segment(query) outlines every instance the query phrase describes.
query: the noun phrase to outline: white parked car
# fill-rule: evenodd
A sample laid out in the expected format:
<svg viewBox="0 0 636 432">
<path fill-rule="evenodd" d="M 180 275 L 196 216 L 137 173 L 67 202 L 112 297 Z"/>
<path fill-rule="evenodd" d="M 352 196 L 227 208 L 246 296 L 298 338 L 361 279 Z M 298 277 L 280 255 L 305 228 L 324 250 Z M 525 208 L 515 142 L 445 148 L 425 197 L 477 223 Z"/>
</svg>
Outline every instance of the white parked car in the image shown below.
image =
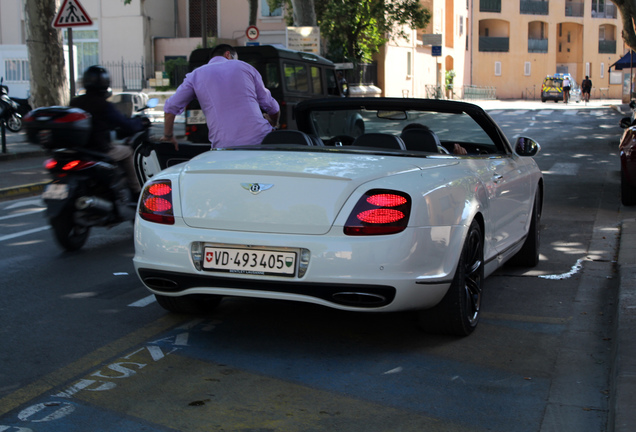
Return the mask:
<svg viewBox="0 0 636 432">
<path fill-rule="evenodd" d="M 224 295 L 302 301 L 344 310 L 376 312 L 416 310 L 419 322 L 425 331 L 468 336 L 478 324 L 485 277 L 510 260 L 527 267 L 539 263 L 539 223 L 544 192 L 542 175 L 532 157 L 540 148 L 530 137 L 518 138 L 514 148 L 488 114 L 477 106 L 459 101 L 370 98 L 307 100 L 299 104 L 295 114 L 300 131 L 273 131 L 261 145 L 211 150 L 152 176 L 144 187 L 135 224 L 135 267 L 140 278 L 165 309 L 180 313 L 204 313 L 217 305 Z M 363 118 L 365 133 L 356 138 L 331 132 L 327 119 L 353 115 Z"/>
</svg>

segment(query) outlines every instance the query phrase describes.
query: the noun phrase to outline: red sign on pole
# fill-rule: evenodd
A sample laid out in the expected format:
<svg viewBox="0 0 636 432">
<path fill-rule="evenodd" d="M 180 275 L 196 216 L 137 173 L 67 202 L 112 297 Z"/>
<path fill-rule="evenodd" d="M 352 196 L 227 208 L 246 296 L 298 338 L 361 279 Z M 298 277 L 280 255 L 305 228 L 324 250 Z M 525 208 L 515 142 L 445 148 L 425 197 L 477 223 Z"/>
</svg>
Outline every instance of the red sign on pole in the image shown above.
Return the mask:
<svg viewBox="0 0 636 432">
<path fill-rule="evenodd" d="M 64 0 L 61 7 L 56 16 L 52 24 L 56 28 L 62 28 L 82 26 L 91 26 L 93 23 L 89 16 L 81 5 L 78 0 Z"/>
<path fill-rule="evenodd" d="M 255 26 L 249 26 L 246 30 L 246 35 L 249 40 L 254 40 L 258 38 L 259 36 L 259 31 L 257 27 Z"/>
</svg>

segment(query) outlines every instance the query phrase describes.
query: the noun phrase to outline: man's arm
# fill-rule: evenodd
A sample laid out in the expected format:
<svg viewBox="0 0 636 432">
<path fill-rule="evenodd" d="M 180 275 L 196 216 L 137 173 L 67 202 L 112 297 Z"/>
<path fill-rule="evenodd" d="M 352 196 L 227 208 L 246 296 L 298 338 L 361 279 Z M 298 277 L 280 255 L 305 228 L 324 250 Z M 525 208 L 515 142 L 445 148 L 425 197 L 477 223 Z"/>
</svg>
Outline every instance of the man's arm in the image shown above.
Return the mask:
<svg viewBox="0 0 636 432">
<path fill-rule="evenodd" d="M 174 122 L 177 115 L 165 112 L 164 115 L 164 134 L 160 141 L 168 141 L 172 143 L 177 152 L 179 148 L 178 142 L 174 135 Z"/>
</svg>

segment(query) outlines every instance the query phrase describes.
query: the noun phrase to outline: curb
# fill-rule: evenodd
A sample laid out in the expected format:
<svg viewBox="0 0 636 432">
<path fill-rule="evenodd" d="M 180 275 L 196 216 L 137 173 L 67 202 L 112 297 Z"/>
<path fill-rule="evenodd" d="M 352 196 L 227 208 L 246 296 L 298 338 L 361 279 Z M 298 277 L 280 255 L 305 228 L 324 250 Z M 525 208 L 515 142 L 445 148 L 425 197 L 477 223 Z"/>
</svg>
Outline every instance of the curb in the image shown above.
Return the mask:
<svg viewBox="0 0 636 432">
<path fill-rule="evenodd" d="M 633 408 L 636 403 L 636 395 L 633 390 L 636 386 L 636 364 L 633 359 L 636 358 L 636 346 L 633 342 L 633 336 L 636 331 L 636 219 L 627 219 L 622 222 L 618 261 L 619 285 L 617 296 L 616 321 L 616 326 L 614 338 L 614 361 L 610 378 L 611 386 L 611 399 L 613 404 L 608 421 L 611 431 L 618 432 L 631 432 L 636 424 L 636 412 Z"/>
<path fill-rule="evenodd" d="M 51 182 L 45 182 L 35 183 L 6 188 L 0 189 L 0 200 L 16 198 L 40 194 L 42 193 L 46 185 Z"/>
<path fill-rule="evenodd" d="M 0 153 L 0 162 L 27 158 L 32 157 L 43 156 L 47 154 L 45 150 L 33 150 L 35 151 L 16 152 Z"/>
</svg>

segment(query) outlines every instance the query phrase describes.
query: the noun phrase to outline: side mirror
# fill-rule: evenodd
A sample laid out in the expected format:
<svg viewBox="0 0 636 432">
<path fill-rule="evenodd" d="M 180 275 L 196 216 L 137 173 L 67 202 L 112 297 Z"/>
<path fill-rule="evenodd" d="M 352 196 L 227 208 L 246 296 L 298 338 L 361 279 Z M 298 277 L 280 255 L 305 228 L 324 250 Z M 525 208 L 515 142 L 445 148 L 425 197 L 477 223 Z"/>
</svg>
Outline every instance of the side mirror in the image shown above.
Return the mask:
<svg viewBox="0 0 636 432">
<path fill-rule="evenodd" d="M 520 156 L 527 156 L 531 157 L 535 156 L 539 153 L 540 149 L 540 144 L 533 139 L 528 137 L 518 137 L 515 146 L 515 153 Z"/>
<path fill-rule="evenodd" d="M 619 126 L 624 129 L 632 126 L 632 121 L 630 117 L 625 117 L 621 119 L 619 123 Z"/>
</svg>

